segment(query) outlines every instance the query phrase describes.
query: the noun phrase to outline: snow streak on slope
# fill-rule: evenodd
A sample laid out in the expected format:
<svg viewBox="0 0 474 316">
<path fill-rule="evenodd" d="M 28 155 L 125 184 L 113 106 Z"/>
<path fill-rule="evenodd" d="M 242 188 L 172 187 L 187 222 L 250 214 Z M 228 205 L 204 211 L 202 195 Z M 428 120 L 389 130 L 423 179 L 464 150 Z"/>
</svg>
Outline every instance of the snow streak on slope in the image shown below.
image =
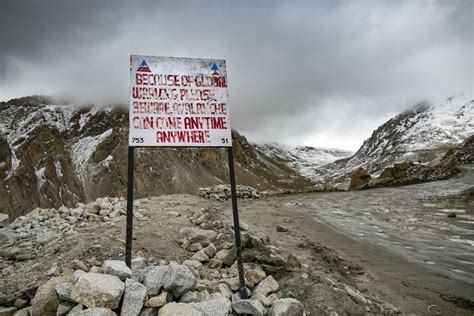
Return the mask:
<svg viewBox="0 0 474 316">
<path fill-rule="evenodd" d="M 462 95 L 449 98 L 443 104 L 428 106 L 426 110 L 421 112 L 407 120 L 407 125 L 399 125 L 396 131 L 402 134 L 400 141 L 402 145 L 398 150 L 409 151 L 431 149 L 435 149 L 447 145 L 458 144 L 462 143 L 465 139 L 474 133 L 474 100 L 466 95 Z"/>
<path fill-rule="evenodd" d="M 277 158 L 283 161 L 291 168 L 298 171 L 300 174 L 313 180 L 319 180 L 319 178 L 315 172 L 315 170 L 319 167 L 349 156 L 354 153 L 349 151 L 338 149 L 317 148 L 306 146 L 291 146 L 274 142 L 258 145 L 253 145 L 266 155 L 272 158 Z"/>
</svg>

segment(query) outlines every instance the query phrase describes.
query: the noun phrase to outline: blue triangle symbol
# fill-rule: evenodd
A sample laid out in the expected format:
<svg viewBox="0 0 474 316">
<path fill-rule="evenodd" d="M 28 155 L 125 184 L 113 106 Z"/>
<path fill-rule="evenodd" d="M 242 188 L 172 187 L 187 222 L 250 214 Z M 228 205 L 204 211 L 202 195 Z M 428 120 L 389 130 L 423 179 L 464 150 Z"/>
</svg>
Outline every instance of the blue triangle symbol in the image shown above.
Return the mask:
<svg viewBox="0 0 474 316">
<path fill-rule="evenodd" d="M 218 66 L 214 63 L 210 70 L 217 71 L 215 70 L 219 70 Z"/>
</svg>

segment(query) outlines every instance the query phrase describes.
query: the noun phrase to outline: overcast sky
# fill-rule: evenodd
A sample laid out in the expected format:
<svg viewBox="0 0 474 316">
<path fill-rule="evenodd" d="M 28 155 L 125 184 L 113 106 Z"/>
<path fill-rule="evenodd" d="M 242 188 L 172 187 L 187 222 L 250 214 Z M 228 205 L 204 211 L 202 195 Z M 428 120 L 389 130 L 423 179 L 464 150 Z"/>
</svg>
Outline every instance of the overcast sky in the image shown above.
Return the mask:
<svg viewBox="0 0 474 316">
<path fill-rule="evenodd" d="M 67 95 L 83 102 L 128 102 L 129 54 L 215 58 L 226 59 L 228 75 L 232 126 L 253 141 L 272 141 L 356 150 L 375 128 L 395 114 L 422 100 L 437 102 L 454 94 L 473 92 L 474 18 L 473 0 L 418 1 L 293 1 L 145 1 L 1 0 L 0 5 L 0 100 L 34 94 Z"/>
</svg>

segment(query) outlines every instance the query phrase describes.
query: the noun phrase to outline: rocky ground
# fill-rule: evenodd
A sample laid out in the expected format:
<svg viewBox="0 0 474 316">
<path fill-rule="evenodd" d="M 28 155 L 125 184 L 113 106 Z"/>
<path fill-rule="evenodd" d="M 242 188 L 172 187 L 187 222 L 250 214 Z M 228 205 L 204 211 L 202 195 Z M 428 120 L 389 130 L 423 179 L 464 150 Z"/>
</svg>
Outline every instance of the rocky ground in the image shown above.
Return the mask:
<svg viewBox="0 0 474 316">
<path fill-rule="evenodd" d="M 133 265 L 130 271 L 124 265 L 125 215 L 125 201 L 114 198 L 103 198 L 73 209 L 37 209 L 0 230 L 1 256 L 0 266 L 3 276 L 0 281 L 0 315 L 115 315 L 218 315 L 235 314 L 276 315 L 323 315 L 419 313 L 424 314 L 471 314 L 474 309 L 472 301 L 457 296 L 440 298 L 441 294 L 408 281 L 394 285 L 395 275 L 380 275 L 370 262 L 385 255 L 377 249 L 364 249 L 363 253 L 373 252 L 370 256 L 362 259 L 334 250 L 334 240 L 343 246 L 353 247 L 352 254 L 359 249 L 347 239 L 338 239 L 329 230 L 319 226 L 297 207 L 297 198 L 292 196 L 239 200 L 246 284 L 251 300 L 241 300 L 238 294 L 238 276 L 232 244 L 233 238 L 231 207 L 230 200 L 225 202 L 188 195 L 170 195 L 137 200 L 135 204 Z M 391 258 L 394 272 L 406 263 Z M 406 264 L 409 271 L 413 266 Z"/>
<path fill-rule="evenodd" d="M 134 258 L 131 272 L 123 264 L 124 250 L 125 200 L 104 198 L 73 209 L 64 208 L 43 210 L 38 209 L 16 220 L 1 232 L 3 246 L 1 253 L 0 303 L 4 306 L 3 312 L 20 315 L 38 315 L 55 314 L 90 315 L 92 308 L 103 308 L 98 315 L 113 315 L 112 311 L 126 315 L 170 315 L 177 315 L 177 310 L 183 310 L 182 315 L 253 314 L 285 315 L 354 313 L 375 312 L 395 313 L 397 308 L 357 289 L 355 280 L 364 276 L 364 270 L 332 250 L 316 242 L 307 240 L 294 229 L 296 221 L 303 220 L 276 217 L 261 228 L 256 221 L 241 223 L 246 283 L 251 299 L 243 302 L 238 295 L 238 276 L 234 251 L 232 247 L 233 235 L 229 202 L 224 203 L 187 195 L 172 195 L 137 200 L 135 205 Z M 243 216 L 250 211 L 251 205 L 243 205 L 241 209 Z"/>
</svg>

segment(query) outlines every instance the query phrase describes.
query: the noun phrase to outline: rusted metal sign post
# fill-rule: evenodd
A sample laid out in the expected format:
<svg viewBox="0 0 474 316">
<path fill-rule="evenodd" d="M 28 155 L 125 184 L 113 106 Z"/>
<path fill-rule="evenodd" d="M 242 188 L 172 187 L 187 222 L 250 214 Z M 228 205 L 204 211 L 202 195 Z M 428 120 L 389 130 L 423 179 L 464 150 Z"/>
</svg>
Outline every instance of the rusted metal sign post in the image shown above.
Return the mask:
<svg viewBox="0 0 474 316">
<path fill-rule="evenodd" d="M 238 212 L 231 131 L 228 107 L 227 77 L 225 60 L 130 55 L 130 91 L 128 169 L 126 244 L 125 259 L 127 265 L 131 267 L 133 224 L 133 189 L 134 167 L 134 147 L 203 147 L 226 148 L 228 154 L 229 174 L 231 189 L 236 252 L 239 276 L 241 297 L 247 299 L 241 250 L 240 228 Z"/>
</svg>

